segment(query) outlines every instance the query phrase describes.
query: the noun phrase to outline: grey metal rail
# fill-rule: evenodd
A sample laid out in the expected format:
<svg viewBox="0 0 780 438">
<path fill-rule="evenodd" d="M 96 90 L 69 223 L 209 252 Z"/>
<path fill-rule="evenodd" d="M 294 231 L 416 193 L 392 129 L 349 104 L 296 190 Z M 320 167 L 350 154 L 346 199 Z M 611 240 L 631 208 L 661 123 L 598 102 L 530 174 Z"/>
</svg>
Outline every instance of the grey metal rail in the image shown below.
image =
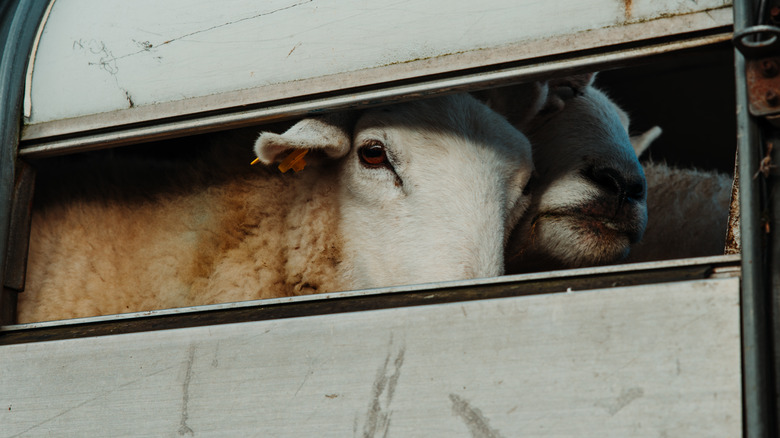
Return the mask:
<svg viewBox="0 0 780 438">
<path fill-rule="evenodd" d="M 241 322 L 309 316 L 412 306 L 419 306 L 487 299 L 644 285 L 739 276 L 739 255 L 730 255 L 566 270 L 508 276 L 485 279 L 466 280 L 292 297 L 200 306 L 194 307 L 36 323 L 23 324 L 0 327 L 0 345 L 67 339 Z"/>
<path fill-rule="evenodd" d="M 762 133 L 757 120 L 749 112 L 746 72 L 746 60 L 742 53 L 735 51 L 735 70 L 737 101 L 737 123 L 740 184 L 741 243 L 742 259 L 742 315 L 744 424 L 746 437 L 753 438 L 777 436 L 775 420 L 775 389 L 773 375 L 773 344 L 771 332 L 771 302 L 772 287 L 768 274 L 769 268 L 762 216 L 764 210 L 760 184 L 762 180 L 753 177 L 757 172 L 761 156 L 759 152 L 762 140 Z M 735 0 L 734 5 L 734 29 L 736 35 L 751 26 L 758 24 L 758 3 L 747 0 Z"/>
</svg>

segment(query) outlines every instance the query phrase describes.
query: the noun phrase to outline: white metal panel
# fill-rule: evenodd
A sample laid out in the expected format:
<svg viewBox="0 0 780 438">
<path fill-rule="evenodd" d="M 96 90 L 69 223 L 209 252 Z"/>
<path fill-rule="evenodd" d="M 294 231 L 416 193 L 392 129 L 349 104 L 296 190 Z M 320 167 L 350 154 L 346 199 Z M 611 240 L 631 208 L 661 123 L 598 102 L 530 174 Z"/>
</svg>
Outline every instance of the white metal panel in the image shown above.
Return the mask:
<svg viewBox="0 0 780 438">
<path fill-rule="evenodd" d="M 30 84 L 31 113 L 26 121 L 30 125 L 115 111 L 127 111 L 112 123 L 127 123 L 332 90 L 528 58 L 541 55 L 720 26 L 731 22 L 729 0 L 668 1 L 576 0 L 532 1 L 494 0 L 475 2 L 469 0 L 401 1 L 390 3 L 378 0 L 308 0 L 174 1 L 128 0 L 107 2 L 99 0 L 57 0 L 41 36 Z M 622 27 L 633 22 L 642 26 L 602 35 L 581 38 L 587 31 Z M 26 138 L 56 133 L 26 129 Z M 163 103 L 167 104 L 151 113 L 137 110 Z M 577 40 L 549 41 L 554 37 L 564 38 L 578 35 Z M 659 19 L 667 25 L 646 25 L 648 21 Z M 365 74 L 343 76 L 357 70 Z M 99 128 L 87 123 L 80 128 Z M 186 106 L 175 104 L 190 100 Z"/>
<path fill-rule="evenodd" d="M 456 436 L 503 437 L 538 436 L 661 437 L 737 437 L 741 435 L 741 392 L 738 277 L 592 291 L 488 300 L 101 337 L 0 347 L 0 436 L 324 436 L 400 436 L 407 437 Z"/>
</svg>

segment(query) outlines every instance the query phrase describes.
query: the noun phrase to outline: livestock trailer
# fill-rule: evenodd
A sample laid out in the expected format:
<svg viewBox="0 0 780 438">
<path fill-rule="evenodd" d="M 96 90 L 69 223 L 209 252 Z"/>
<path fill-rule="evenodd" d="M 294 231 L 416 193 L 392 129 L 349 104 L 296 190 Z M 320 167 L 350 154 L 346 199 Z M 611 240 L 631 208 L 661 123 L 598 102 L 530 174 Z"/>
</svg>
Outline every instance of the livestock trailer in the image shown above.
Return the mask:
<svg viewBox="0 0 780 438">
<path fill-rule="evenodd" d="M 511 2 L 506 0 L 405 2 L 302 0 L 207 2 L 168 1 L 14 0 L 0 4 L 0 34 L 4 36 L 0 73 L 0 262 L 3 286 L 0 319 L 0 436 L 468 436 L 479 437 L 556 436 L 777 437 L 778 295 L 780 288 L 777 172 L 771 149 L 777 133 L 777 75 L 780 1 L 675 0 Z M 456 92 L 475 91 L 552 77 L 593 71 L 641 130 L 659 123 L 666 132 L 650 152 L 655 160 L 734 172 L 736 194 L 728 229 L 731 241 L 720 255 L 263 300 L 54 321 L 15 324 L 17 295 L 24 292 L 30 213 L 38 164 L 84 153 L 183 154 L 179 141 L 203 134 Z"/>
</svg>

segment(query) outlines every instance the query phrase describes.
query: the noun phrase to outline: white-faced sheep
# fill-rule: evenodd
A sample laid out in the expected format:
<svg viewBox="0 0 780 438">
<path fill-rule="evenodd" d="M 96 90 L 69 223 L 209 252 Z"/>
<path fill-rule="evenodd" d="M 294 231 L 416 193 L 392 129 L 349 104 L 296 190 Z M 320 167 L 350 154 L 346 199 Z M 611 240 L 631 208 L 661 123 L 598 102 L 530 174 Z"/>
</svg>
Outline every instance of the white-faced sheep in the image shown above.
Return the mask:
<svg viewBox="0 0 780 438">
<path fill-rule="evenodd" d="M 606 95 L 592 85 L 593 75 L 582 75 L 486 92 L 479 96 L 499 111 L 508 113 L 510 122 L 527 134 L 532 143 L 536 175 L 529 188 L 532 198 L 531 206 L 512 234 L 507 248 L 506 272 L 516 273 L 588 266 L 617 262 L 628 254 L 630 246 L 641 239 L 647 220 L 646 189 L 643 171 L 634 153 L 627 131 L 628 118 Z M 509 111 L 514 102 L 520 102 L 521 110 Z M 528 108 L 535 113 L 526 113 L 522 108 Z"/>
<path fill-rule="evenodd" d="M 50 187 L 42 187 L 34 210 L 26 290 L 19 296 L 18 321 L 26 322 L 403 284 L 502 275 L 504 241 L 529 204 L 523 190 L 533 170 L 529 141 L 505 119 L 465 93 L 322 118 L 305 119 L 281 135 L 265 133 L 256 141 L 256 154 L 266 165 L 280 160 L 292 150 L 309 149 L 309 166 L 296 175 L 245 164 L 241 169 L 206 160 L 186 171 L 178 170 L 161 186 L 141 178 L 134 181 L 115 174 L 113 187 L 103 180 L 81 186 L 65 180 L 54 180 Z"/>
</svg>

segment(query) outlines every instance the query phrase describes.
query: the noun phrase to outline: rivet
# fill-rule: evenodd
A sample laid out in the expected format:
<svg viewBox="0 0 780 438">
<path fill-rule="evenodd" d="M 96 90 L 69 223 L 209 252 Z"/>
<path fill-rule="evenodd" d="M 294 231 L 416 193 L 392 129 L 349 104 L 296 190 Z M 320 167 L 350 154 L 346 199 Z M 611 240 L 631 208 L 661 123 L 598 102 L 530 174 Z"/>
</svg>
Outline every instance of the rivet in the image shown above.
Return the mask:
<svg viewBox="0 0 780 438">
<path fill-rule="evenodd" d="M 764 97 L 766 102 L 771 106 L 777 106 L 780 102 L 780 97 L 775 90 L 770 89 L 766 92 Z"/>
</svg>

